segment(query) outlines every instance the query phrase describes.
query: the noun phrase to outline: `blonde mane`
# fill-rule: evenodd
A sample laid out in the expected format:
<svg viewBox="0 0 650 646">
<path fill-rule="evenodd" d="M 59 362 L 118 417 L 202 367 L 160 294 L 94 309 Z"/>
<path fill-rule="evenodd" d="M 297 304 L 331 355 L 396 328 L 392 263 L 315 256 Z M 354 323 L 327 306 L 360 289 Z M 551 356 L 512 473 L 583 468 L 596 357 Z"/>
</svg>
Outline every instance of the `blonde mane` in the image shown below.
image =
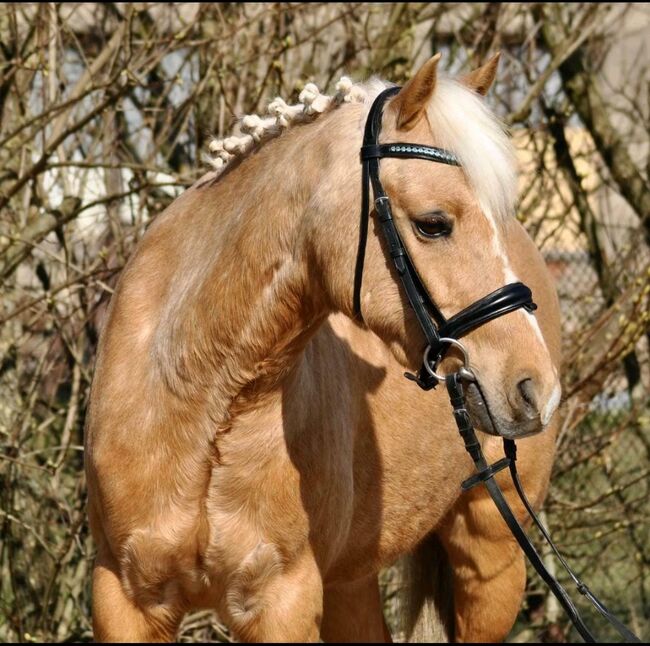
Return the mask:
<svg viewBox="0 0 650 646">
<path fill-rule="evenodd" d="M 245 116 L 238 121 L 238 128 L 241 134 L 228 137 L 224 139 L 213 139 L 208 146 L 212 156 L 206 160 L 216 172 L 222 172 L 234 158 L 245 156 L 259 145 L 279 135 L 294 124 L 313 120 L 321 114 L 342 104 L 351 102 L 364 103 L 369 97 L 368 84 L 354 84 L 350 78 L 344 76 L 337 82 L 334 97 L 323 94 L 314 83 L 308 83 L 299 95 L 299 104 L 289 105 L 279 96 L 268 104 L 267 116 L 263 117 L 254 114 Z"/>
<path fill-rule="evenodd" d="M 441 75 L 438 79 L 433 98 L 428 106 L 427 113 L 437 145 L 453 152 L 461 162 L 464 173 L 477 196 L 484 212 L 497 223 L 513 215 L 517 192 L 517 169 L 515 151 L 502 123 L 490 109 L 480 95 L 455 80 Z M 239 133 L 223 139 L 213 139 L 209 145 L 211 156 L 205 160 L 219 175 L 234 158 L 245 157 L 265 142 L 278 136 L 293 125 L 314 120 L 320 115 L 346 103 L 371 103 L 378 94 L 390 84 L 377 78 L 358 84 L 344 75 L 336 85 L 336 92 L 332 97 L 322 93 L 314 83 L 308 83 L 299 95 L 299 104 L 289 105 L 279 96 L 269 103 L 266 116 L 247 115 L 240 119 L 236 127 Z"/>
<path fill-rule="evenodd" d="M 490 109 L 482 96 L 455 80 L 443 76 L 438 78 L 433 98 L 428 107 L 427 114 L 437 144 L 453 152 L 460 161 L 465 174 L 478 199 L 484 213 L 498 222 L 513 215 L 517 196 L 517 167 L 515 149 L 500 120 Z"/>
</svg>

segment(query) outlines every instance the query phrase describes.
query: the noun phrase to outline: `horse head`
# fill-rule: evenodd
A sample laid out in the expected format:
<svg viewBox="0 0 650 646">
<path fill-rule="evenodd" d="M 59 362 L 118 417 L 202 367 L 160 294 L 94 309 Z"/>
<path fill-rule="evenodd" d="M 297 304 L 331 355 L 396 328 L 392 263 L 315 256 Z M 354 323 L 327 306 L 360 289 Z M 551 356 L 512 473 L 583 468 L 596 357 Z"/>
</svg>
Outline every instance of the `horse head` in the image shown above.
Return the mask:
<svg viewBox="0 0 650 646">
<path fill-rule="evenodd" d="M 435 163 L 423 158 L 382 159 L 378 176 L 390 202 L 394 224 L 422 284 L 440 313 L 448 319 L 501 287 L 519 282 L 514 267 L 521 264 L 521 227 L 514 217 L 517 176 L 514 150 L 500 122 L 482 100 L 495 77 L 498 56 L 458 81 L 438 75 L 439 54 L 430 59 L 401 90 L 388 99 L 384 107 L 380 143 L 409 141 L 408 151 L 421 146 L 449 151 L 458 164 Z M 470 404 L 483 431 L 508 437 L 520 437 L 544 430 L 560 402 L 559 377 L 535 314 L 528 309 L 517 309 L 471 331 L 463 340 L 485 401 L 475 386 L 470 388 Z M 388 345 L 399 362 L 410 369 L 417 366 L 427 345 L 400 283 L 375 217 L 367 247 L 359 305 L 365 324 Z M 349 226 L 332 227 L 339 239 L 329 241 L 338 252 L 330 254 L 332 261 L 341 262 L 341 246 L 351 263 L 358 235 L 348 235 Z M 351 281 L 341 288 L 340 270 L 330 264 L 324 272 L 339 278 L 329 282 L 341 309 L 352 316 Z M 354 121 L 358 136 L 364 120 L 357 117 Z M 459 356 L 452 350 L 442 366 Z M 350 189 L 350 178 L 341 182 Z"/>
</svg>

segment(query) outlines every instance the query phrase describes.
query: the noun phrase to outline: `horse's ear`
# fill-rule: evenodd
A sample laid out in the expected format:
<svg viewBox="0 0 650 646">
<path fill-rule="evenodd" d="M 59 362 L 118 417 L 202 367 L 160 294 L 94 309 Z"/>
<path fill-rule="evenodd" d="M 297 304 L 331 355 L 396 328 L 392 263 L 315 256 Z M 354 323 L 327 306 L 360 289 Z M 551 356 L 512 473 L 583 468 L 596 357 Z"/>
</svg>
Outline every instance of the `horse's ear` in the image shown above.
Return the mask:
<svg viewBox="0 0 650 646">
<path fill-rule="evenodd" d="M 428 60 L 408 82 L 398 94 L 396 100 L 398 110 L 397 123 L 397 129 L 407 131 L 413 128 L 422 116 L 435 88 L 437 76 L 437 65 L 442 54 L 438 53 Z"/>
<path fill-rule="evenodd" d="M 487 63 L 459 79 L 461 83 L 480 94 L 484 96 L 486 95 L 494 81 L 501 52 L 497 52 Z"/>
</svg>

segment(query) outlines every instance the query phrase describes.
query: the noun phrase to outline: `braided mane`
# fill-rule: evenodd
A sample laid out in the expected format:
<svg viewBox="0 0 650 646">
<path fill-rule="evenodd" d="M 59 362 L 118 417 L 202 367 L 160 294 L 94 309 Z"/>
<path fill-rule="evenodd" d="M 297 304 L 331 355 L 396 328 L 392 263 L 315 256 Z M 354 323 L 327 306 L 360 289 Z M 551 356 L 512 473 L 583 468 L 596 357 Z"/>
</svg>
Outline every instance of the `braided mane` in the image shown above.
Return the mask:
<svg viewBox="0 0 650 646">
<path fill-rule="evenodd" d="M 223 139 L 213 139 L 209 145 L 210 156 L 206 158 L 207 163 L 220 174 L 233 159 L 244 156 L 257 146 L 279 135 L 294 124 L 313 120 L 323 113 L 344 103 L 364 103 L 385 85 L 376 79 L 364 84 L 355 84 L 349 77 L 343 76 L 336 85 L 336 92 L 332 97 L 322 93 L 314 83 L 308 83 L 300 93 L 298 104 L 289 105 L 280 96 L 271 101 L 267 109 L 267 116 L 247 115 L 238 120 L 238 129 L 243 134 L 230 136 Z"/>
</svg>

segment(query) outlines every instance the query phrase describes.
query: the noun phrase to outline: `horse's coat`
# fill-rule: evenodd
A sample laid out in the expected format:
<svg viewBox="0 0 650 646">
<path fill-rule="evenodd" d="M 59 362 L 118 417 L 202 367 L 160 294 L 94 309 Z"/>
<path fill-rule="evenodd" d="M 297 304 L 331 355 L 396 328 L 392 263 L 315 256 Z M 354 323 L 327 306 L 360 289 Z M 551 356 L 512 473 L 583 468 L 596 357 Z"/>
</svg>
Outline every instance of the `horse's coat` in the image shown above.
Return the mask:
<svg viewBox="0 0 650 646">
<path fill-rule="evenodd" d="M 267 143 L 217 181 L 206 178 L 180 196 L 151 226 L 122 274 L 100 342 L 87 423 L 86 448 L 90 523 L 99 548 L 93 583 L 93 622 L 97 640 L 171 640 L 184 613 L 191 608 L 213 607 L 240 640 L 387 640 L 378 595 L 376 572 L 436 530 L 454 568 L 455 634 L 460 641 L 502 639 L 512 625 L 522 597 L 525 573 L 523 558 L 489 500 L 479 490 L 460 496 L 460 483 L 472 470 L 456 432 L 444 391 L 423 394 L 401 374 L 419 367 L 423 343 L 371 223 L 362 291 L 362 309 L 368 330 L 352 322 L 352 288 L 357 237 L 360 176 L 358 156 L 367 104 L 346 104 Z M 539 253 L 517 221 L 486 212 L 463 170 L 419 160 L 383 160 L 382 181 L 393 202 L 397 223 L 425 284 L 446 316 L 510 280 L 508 270 L 532 287 L 540 317 L 517 312 L 489 323 L 465 338 L 474 368 L 504 435 L 538 432 L 556 405 L 559 330 L 557 298 Z M 426 65 L 389 105 L 383 122 L 386 140 L 397 140 L 400 109 L 409 115 L 409 140 L 436 144 L 426 114 L 435 92 L 437 60 Z M 554 448 L 553 425 L 545 433 L 520 443 L 520 471 L 532 499 L 539 505 L 546 490 Z M 418 237 L 411 222 L 435 210 L 445 211 L 455 227 L 451 238 L 427 242 Z M 500 440 L 484 435 L 487 457 L 496 457 Z M 533 396 L 522 397 L 521 384 L 528 379 Z"/>
</svg>

